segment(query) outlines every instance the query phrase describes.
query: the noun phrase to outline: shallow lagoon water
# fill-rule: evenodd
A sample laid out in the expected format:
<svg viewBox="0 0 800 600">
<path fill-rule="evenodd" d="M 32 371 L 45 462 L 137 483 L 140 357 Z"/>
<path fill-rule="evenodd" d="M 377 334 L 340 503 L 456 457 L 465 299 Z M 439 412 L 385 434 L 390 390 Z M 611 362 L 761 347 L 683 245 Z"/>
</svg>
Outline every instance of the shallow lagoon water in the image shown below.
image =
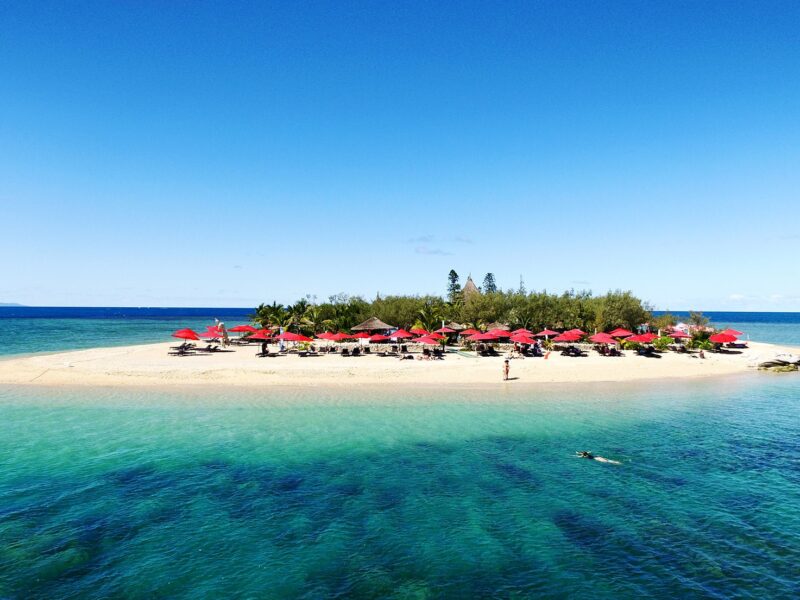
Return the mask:
<svg viewBox="0 0 800 600">
<path fill-rule="evenodd" d="M 761 374 L 724 381 L 550 387 L 491 391 L 325 392 L 319 390 L 175 392 L 1 388 L 0 404 L 0 597 L 173 597 L 360 598 L 569 597 L 608 598 L 651 596 L 712 597 L 796 597 L 800 541 L 800 379 Z M 573 457 L 582 448 L 622 461 L 619 467 Z"/>
</svg>

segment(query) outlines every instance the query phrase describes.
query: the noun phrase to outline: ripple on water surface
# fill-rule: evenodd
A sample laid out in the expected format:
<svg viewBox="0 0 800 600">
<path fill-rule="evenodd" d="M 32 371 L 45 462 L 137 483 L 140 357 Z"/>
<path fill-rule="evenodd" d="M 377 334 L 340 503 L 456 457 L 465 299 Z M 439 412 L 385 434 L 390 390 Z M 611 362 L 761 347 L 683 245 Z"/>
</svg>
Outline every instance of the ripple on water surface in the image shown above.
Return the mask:
<svg viewBox="0 0 800 600">
<path fill-rule="evenodd" d="M 645 386 L 549 389 L 505 397 L 501 403 L 487 391 L 427 397 L 419 391 L 405 405 L 393 397 L 240 394 L 210 393 L 188 397 L 150 392 L 135 398 L 130 391 L 99 393 L 6 389 L 0 392 L 0 597 L 310 597 L 630 597 L 647 595 L 785 597 L 796 595 L 800 520 L 800 482 L 797 379 L 760 378 L 724 385 L 704 381 L 685 386 Z M 574 458 L 576 449 L 588 449 L 623 462 L 619 467 Z"/>
</svg>

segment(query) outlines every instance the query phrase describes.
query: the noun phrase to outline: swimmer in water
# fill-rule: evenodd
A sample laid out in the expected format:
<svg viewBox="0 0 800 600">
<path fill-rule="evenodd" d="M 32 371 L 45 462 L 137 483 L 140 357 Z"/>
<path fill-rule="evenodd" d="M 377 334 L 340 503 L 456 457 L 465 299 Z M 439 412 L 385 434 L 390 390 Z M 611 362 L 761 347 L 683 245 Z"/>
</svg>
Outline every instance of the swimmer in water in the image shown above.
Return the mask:
<svg viewBox="0 0 800 600">
<path fill-rule="evenodd" d="M 579 457 L 597 461 L 600 462 L 612 464 L 621 464 L 621 462 L 605 458 L 600 456 L 596 456 L 587 451 L 577 451 L 576 454 Z"/>
</svg>

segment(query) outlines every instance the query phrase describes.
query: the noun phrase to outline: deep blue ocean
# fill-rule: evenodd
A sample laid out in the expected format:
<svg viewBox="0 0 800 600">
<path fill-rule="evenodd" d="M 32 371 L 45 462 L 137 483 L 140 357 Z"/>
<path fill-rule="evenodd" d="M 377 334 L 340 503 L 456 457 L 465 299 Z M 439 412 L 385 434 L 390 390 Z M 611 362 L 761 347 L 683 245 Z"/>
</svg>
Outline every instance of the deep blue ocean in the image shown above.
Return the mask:
<svg viewBox="0 0 800 600">
<path fill-rule="evenodd" d="M 800 374 L 753 373 L 730 378 L 589 385 L 546 385 L 533 389 L 498 383 L 496 389 L 472 390 L 320 389 L 179 389 L 0 387 L 0 598 L 415 598 L 798 598 L 800 592 Z M 249 310 L 121 309 L 61 309 L 67 313 L 2 307 L 5 344 L 22 352 L 164 340 L 177 326 L 204 326 L 217 317 L 229 324 L 245 321 Z M 739 328 L 755 339 L 800 344 L 800 319 L 797 314 L 709 313 L 715 324 Z M 589 450 L 622 463 L 613 466 L 575 457 L 575 450 Z"/>
</svg>

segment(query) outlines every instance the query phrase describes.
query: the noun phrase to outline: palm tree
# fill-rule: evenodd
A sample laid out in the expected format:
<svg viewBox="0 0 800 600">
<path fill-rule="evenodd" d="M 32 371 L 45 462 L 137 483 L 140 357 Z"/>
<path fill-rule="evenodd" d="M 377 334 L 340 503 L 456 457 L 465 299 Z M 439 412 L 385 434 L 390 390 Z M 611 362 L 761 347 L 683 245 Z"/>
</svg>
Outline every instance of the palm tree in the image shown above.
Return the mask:
<svg viewBox="0 0 800 600">
<path fill-rule="evenodd" d="M 427 302 L 418 312 L 417 316 L 419 322 L 426 331 L 433 331 L 439 328 L 443 319 L 443 314 L 442 307 L 431 302 Z"/>
</svg>

